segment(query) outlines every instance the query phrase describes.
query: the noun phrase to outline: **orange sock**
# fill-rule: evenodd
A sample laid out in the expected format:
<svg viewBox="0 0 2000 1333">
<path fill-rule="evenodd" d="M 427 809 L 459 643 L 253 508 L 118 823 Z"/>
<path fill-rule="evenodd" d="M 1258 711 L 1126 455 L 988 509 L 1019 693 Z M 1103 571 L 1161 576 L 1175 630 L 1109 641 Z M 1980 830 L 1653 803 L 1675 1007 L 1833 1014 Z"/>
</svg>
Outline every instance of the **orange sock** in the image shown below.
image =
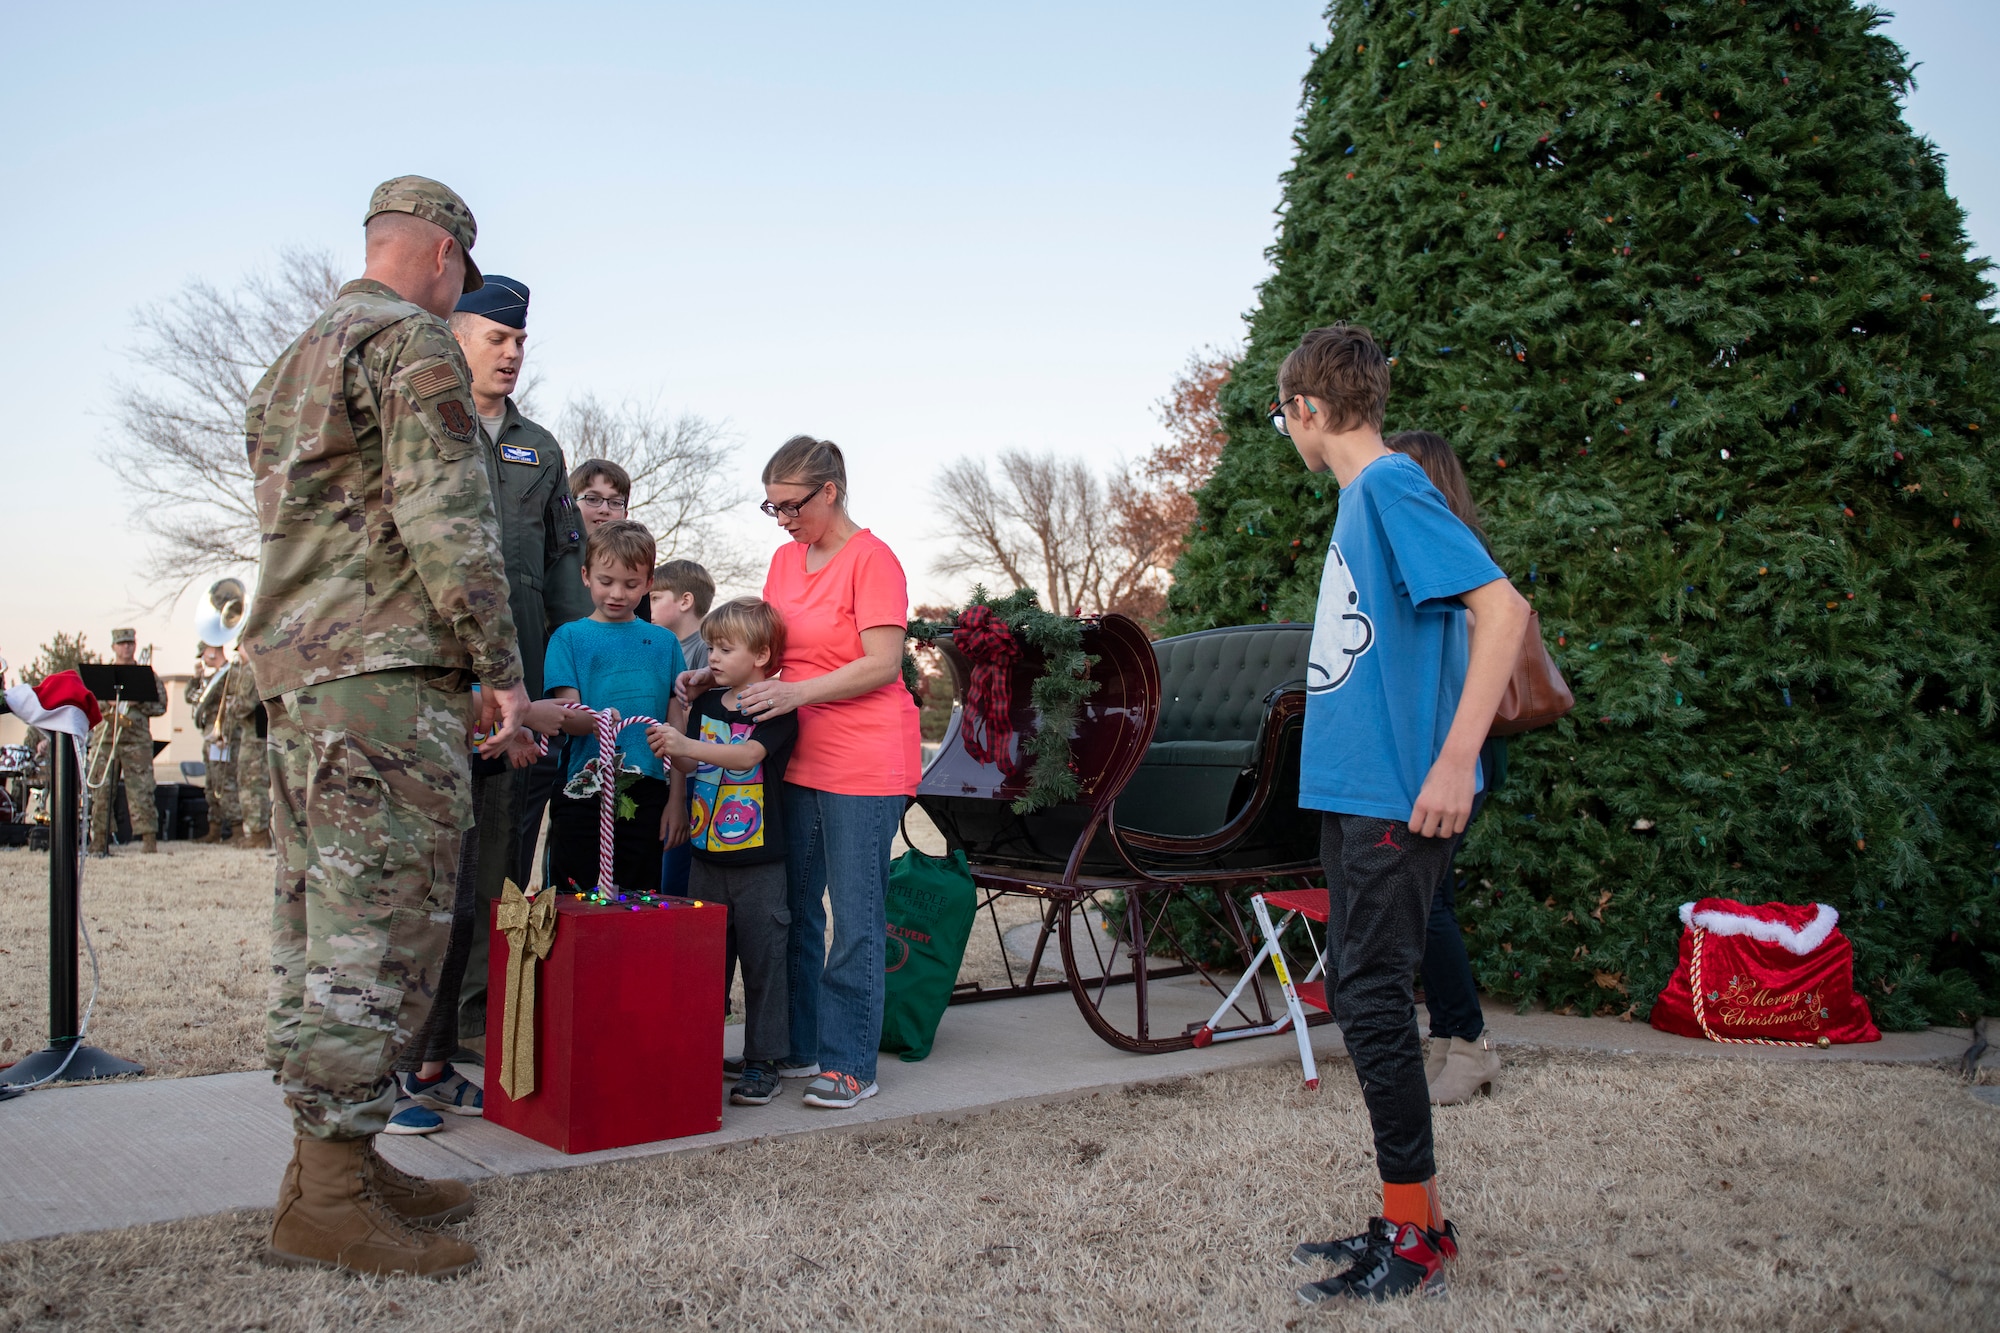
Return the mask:
<svg viewBox="0 0 2000 1333">
<path fill-rule="evenodd" d="M 1438 1200 L 1436 1176 L 1425 1182 L 1414 1184 L 1395 1184 L 1384 1182 L 1382 1217 L 1399 1225 L 1406 1222 L 1431 1230 L 1441 1229 L 1444 1221 Z"/>
</svg>

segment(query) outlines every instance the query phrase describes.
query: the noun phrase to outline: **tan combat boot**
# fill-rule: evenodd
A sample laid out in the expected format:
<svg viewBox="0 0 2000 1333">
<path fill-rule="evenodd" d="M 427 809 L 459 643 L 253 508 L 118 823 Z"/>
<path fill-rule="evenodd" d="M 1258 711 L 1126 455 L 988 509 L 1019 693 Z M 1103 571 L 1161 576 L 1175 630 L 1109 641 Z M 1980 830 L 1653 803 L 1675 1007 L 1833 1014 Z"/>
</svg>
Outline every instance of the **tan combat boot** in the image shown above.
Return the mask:
<svg viewBox="0 0 2000 1333">
<path fill-rule="evenodd" d="M 157 854 L 158 849 L 157 842 L 157 835 L 152 833 L 142 834 L 143 854 Z"/>
<path fill-rule="evenodd" d="M 467 1185 L 456 1180 L 422 1178 L 402 1171 L 377 1152 L 371 1139 L 364 1167 L 370 1183 L 382 1200 L 407 1223 L 424 1226 L 436 1226 L 460 1220 L 471 1215 L 474 1208 L 472 1193 Z"/>
<path fill-rule="evenodd" d="M 283 1266 L 341 1268 L 370 1275 L 405 1274 L 437 1278 L 452 1276 L 476 1264 L 478 1255 L 472 1246 L 449 1236 L 413 1230 L 375 1188 L 368 1159 L 373 1149 L 368 1140 L 330 1141 L 299 1135 L 282 1185 L 267 1253 L 268 1261 Z"/>
<path fill-rule="evenodd" d="M 252 850 L 269 849 L 271 845 L 268 832 L 263 830 L 252 832 L 246 831 L 242 836 L 240 844 L 243 848 Z"/>
<path fill-rule="evenodd" d="M 204 844 L 213 844 L 221 841 L 219 823 L 212 821 L 207 824 L 203 833 L 193 841 Z"/>
<path fill-rule="evenodd" d="M 95 856 L 109 856 L 109 850 L 108 835 L 94 835 L 89 838 L 88 849 L 89 854 Z"/>
<path fill-rule="evenodd" d="M 1430 1100 L 1435 1105 L 1453 1105 L 1471 1100 L 1475 1096 L 1496 1090 L 1501 1063 L 1498 1053 L 1491 1049 L 1489 1037 L 1471 1041 L 1455 1037 L 1450 1040 L 1442 1069 L 1430 1083 Z"/>
</svg>

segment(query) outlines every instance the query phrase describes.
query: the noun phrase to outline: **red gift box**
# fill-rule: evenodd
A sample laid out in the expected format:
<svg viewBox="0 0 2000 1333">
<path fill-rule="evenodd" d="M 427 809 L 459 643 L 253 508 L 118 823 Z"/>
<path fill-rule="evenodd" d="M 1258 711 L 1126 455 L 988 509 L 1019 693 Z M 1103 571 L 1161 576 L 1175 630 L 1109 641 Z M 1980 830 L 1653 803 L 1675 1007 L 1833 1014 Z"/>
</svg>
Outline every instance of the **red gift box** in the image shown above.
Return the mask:
<svg viewBox="0 0 2000 1333">
<path fill-rule="evenodd" d="M 496 927 L 490 936 L 488 1042 L 493 1053 L 485 1068 L 485 1119 L 567 1153 L 580 1153 L 711 1132 L 720 1127 L 723 1085 L 718 1067 L 723 1055 L 725 906 L 677 898 L 603 906 L 564 895 L 556 900 L 557 923 L 550 955 L 537 964 L 535 1000 L 535 1090 L 517 1102 L 500 1090 L 498 1049 L 503 1031 L 509 939 Z"/>
</svg>

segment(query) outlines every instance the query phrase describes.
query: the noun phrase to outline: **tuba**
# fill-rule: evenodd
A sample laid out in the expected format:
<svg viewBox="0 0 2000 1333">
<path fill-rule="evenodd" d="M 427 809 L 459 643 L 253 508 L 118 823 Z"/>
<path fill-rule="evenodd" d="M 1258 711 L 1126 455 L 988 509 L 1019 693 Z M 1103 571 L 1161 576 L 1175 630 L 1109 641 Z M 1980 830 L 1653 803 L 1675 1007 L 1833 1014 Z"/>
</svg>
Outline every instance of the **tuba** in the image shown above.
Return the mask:
<svg viewBox="0 0 2000 1333">
<path fill-rule="evenodd" d="M 194 631 L 201 642 L 226 649 L 234 646 L 240 636 L 249 605 L 249 594 L 243 582 L 233 577 L 216 580 L 195 612 Z"/>
<path fill-rule="evenodd" d="M 235 645 L 240 637 L 248 606 L 248 593 L 243 581 L 232 577 L 217 580 L 197 607 L 194 622 L 194 632 L 202 644 L 228 649 Z M 219 740 L 221 736 L 220 697 L 231 666 L 226 662 L 206 680 L 194 712 L 197 718 L 212 707 L 216 708 L 206 739 Z M 202 758 L 208 757 L 205 745 Z"/>
</svg>

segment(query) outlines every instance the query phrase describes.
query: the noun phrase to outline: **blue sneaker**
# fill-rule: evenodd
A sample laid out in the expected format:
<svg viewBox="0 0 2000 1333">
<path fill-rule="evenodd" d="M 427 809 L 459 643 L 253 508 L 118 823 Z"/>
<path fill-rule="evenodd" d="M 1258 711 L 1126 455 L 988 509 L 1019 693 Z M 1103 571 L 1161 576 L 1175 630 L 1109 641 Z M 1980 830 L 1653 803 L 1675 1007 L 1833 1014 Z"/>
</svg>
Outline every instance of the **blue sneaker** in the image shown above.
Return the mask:
<svg viewBox="0 0 2000 1333">
<path fill-rule="evenodd" d="M 466 1078 L 450 1063 L 446 1062 L 437 1079 L 427 1082 L 420 1080 L 414 1072 L 398 1075 L 404 1094 L 418 1103 L 433 1110 L 464 1116 L 483 1116 L 483 1090 Z"/>
<path fill-rule="evenodd" d="M 434 1111 L 407 1098 L 398 1099 L 395 1111 L 383 1132 L 396 1135 L 423 1135 L 438 1132 L 443 1128 L 443 1118 Z"/>
</svg>

